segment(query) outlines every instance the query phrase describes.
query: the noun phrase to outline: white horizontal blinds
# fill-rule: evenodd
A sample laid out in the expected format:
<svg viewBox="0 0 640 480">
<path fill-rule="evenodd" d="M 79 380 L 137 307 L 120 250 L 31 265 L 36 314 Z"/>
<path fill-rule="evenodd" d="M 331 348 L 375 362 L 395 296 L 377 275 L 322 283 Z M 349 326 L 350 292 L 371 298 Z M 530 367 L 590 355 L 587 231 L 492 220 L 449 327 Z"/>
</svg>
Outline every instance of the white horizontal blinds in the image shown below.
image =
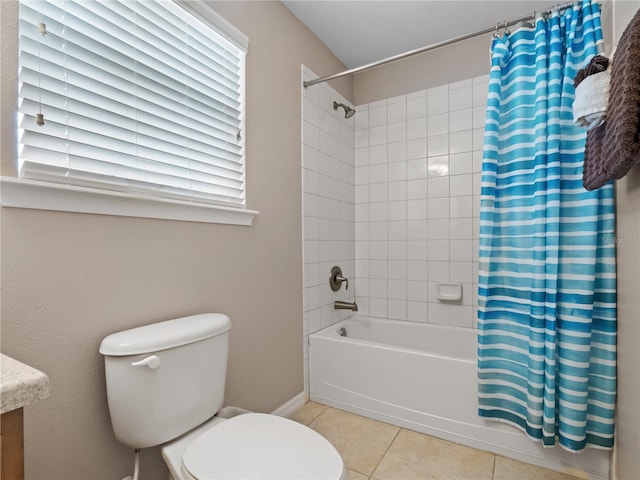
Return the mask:
<svg viewBox="0 0 640 480">
<path fill-rule="evenodd" d="M 245 175 L 244 156 L 244 51 L 172 1 L 50 1 L 20 1 L 20 155 L 21 175 L 36 179 L 152 194 L 243 207 Z M 46 124 L 38 127 L 34 116 L 42 110 Z M 46 23 L 47 35 L 41 36 L 38 31 L 39 22 Z"/>
</svg>

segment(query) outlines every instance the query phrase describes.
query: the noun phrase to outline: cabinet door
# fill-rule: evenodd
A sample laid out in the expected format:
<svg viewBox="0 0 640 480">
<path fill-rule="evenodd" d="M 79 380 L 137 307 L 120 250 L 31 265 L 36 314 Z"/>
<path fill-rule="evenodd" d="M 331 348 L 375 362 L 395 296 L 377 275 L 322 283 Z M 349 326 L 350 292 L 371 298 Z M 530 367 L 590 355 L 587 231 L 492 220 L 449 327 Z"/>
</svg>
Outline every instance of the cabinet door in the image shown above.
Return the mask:
<svg viewBox="0 0 640 480">
<path fill-rule="evenodd" d="M 24 451 L 23 428 L 23 408 L 14 410 L 0 415 L 0 452 L 1 463 L 0 476 L 1 480 L 24 480 Z"/>
</svg>

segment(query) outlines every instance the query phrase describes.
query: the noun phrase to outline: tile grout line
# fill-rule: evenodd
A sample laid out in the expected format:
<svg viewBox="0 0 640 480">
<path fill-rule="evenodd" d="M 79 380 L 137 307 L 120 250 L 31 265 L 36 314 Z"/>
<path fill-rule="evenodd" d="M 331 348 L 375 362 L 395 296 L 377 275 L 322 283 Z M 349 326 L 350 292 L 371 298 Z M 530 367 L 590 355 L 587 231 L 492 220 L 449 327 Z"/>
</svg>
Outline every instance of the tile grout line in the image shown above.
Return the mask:
<svg viewBox="0 0 640 480">
<path fill-rule="evenodd" d="M 493 454 L 492 474 L 492 480 L 495 480 L 495 476 L 496 458 L 496 454 Z"/>
<path fill-rule="evenodd" d="M 394 437 L 387 447 L 372 471 L 371 475 L 369 475 L 369 480 L 371 480 L 373 476 L 373 475 L 384 458 L 402 430 L 400 426 Z"/>
<path fill-rule="evenodd" d="M 328 410 L 332 407 L 330 407 L 326 406 L 326 408 L 312 419 L 307 425 L 308 427 L 319 418 Z M 319 404 L 317 405 L 321 405 L 323 404 Z"/>
</svg>

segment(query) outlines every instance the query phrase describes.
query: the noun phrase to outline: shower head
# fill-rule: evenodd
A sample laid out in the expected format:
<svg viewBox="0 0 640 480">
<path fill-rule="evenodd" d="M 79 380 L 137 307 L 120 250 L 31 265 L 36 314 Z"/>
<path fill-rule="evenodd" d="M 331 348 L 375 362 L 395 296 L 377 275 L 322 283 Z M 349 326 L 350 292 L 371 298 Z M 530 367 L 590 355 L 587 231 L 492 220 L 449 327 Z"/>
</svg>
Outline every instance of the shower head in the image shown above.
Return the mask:
<svg viewBox="0 0 640 480">
<path fill-rule="evenodd" d="M 335 101 L 334 100 L 333 105 L 334 110 L 336 110 L 340 107 L 344 108 L 345 114 L 345 118 L 351 118 L 356 112 L 356 110 L 342 103 L 339 103 Z"/>
</svg>

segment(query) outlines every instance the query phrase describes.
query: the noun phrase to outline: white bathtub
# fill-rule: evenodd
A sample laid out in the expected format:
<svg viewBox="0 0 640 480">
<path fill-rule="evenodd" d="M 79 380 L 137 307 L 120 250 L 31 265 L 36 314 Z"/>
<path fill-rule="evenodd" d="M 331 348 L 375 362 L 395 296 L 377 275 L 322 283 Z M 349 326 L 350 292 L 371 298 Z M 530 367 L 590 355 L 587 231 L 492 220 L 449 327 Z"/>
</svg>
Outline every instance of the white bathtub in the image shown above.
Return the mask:
<svg viewBox="0 0 640 480">
<path fill-rule="evenodd" d="M 530 440 L 516 428 L 500 423 L 483 420 L 477 414 L 476 330 L 393 320 L 353 317 L 309 336 L 310 396 L 311 400 L 406 428 L 544 467 L 584 477 L 603 480 L 609 478 L 609 452 L 602 450 L 587 449 L 584 453 L 572 454 L 559 447 L 545 448 Z M 346 329 L 346 337 L 338 335 L 341 328 Z"/>
</svg>

